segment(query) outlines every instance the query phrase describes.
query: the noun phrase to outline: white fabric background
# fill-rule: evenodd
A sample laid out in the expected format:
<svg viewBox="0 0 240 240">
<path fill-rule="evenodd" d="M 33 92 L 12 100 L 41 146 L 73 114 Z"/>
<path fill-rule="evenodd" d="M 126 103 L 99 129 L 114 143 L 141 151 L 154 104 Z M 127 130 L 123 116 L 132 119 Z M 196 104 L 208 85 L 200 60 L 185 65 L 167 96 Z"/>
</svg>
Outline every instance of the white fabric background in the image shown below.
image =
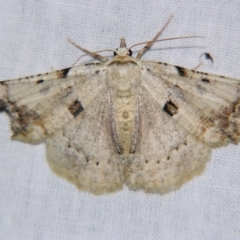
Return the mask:
<svg viewBox="0 0 240 240">
<path fill-rule="evenodd" d="M 114 194 L 97 197 L 77 190 L 74 186 L 54 175 L 49 168 L 45 159 L 45 149 L 43 144 L 34 146 L 10 140 L 11 132 L 9 126 L 9 119 L 5 113 L 0 113 L 0 239 L 131 239 L 240 239 L 240 146 L 230 146 L 215 150 L 204 174 L 187 183 L 179 190 L 163 196 L 130 191 L 126 188 Z M 240 78 L 239 62 L 240 58 L 240 0 L 226 1 L 201 1 L 153 0 L 145 1 L 93 0 L 69 1 L 51 0 L 42 1 L 18 0 L 1 1 L 0 14 L 0 79 L 7 79 L 49 71 L 51 67 L 57 69 L 70 66 L 81 53 L 66 41 L 68 37 L 89 50 L 112 49 L 118 47 L 120 37 L 124 36 L 129 45 L 152 38 L 173 13 L 175 18 L 161 37 L 196 35 L 206 36 L 206 39 L 194 39 L 170 41 L 156 44 L 155 49 L 144 56 L 144 58 L 153 59 L 192 68 L 198 64 L 200 55 L 204 52 L 210 52 L 214 59 L 214 65 L 206 63 L 200 70 L 236 78 Z"/>
</svg>

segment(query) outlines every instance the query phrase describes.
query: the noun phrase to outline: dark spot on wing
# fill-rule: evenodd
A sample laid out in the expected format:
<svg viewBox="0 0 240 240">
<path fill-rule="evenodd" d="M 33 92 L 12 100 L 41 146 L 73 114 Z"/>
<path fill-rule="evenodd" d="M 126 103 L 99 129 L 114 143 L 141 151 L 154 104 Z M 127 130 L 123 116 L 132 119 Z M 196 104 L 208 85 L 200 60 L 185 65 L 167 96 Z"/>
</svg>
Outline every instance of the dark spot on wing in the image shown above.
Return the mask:
<svg viewBox="0 0 240 240">
<path fill-rule="evenodd" d="M 85 66 L 97 65 L 101 64 L 98 62 L 93 62 L 89 63 L 86 63 Z"/>
<path fill-rule="evenodd" d="M 39 80 L 35 83 L 40 84 L 44 82 L 44 80 L 42 79 Z"/>
<path fill-rule="evenodd" d="M 178 109 L 178 108 L 173 102 L 169 101 L 164 105 L 163 109 L 165 112 L 171 116 L 175 115 L 176 113 L 177 115 Z"/>
<path fill-rule="evenodd" d="M 68 107 L 68 108 L 71 114 L 75 117 L 81 113 L 84 109 L 80 101 L 76 100 Z"/>
<path fill-rule="evenodd" d="M 210 83 L 210 80 L 206 78 L 202 78 L 201 81 L 206 83 Z"/>
<path fill-rule="evenodd" d="M 159 62 L 158 63 L 158 64 L 162 64 L 166 66 L 169 65 L 167 63 Z"/>
<path fill-rule="evenodd" d="M 95 65 L 94 64 L 94 63 L 86 63 L 85 66 Z"/>
<path fill-rule="evenodd" d="M 68 72 L 72 69 L 70 68 L 67 68 L 57 71 L 57 74 L 58 78 L 63 78 L 67 77 Z"/>
<path fill-rule="evenodd" d="M 73 94 L 73 88 L 70 86 L 65 89 L 63 91 L 60 95 L 60 98 L 64 98 L 68 97 L 72 92 Z"/>
<path fill-rule="evenodd" d="M 182 76 L 185 77 L 183 76 L 187 77 L 188 75 L 187 70 L 184 68 L 177 66 L 175 66 L 175 67 L 178 72 L 179 76 Z"/>
<path fill-rule="evenodd" d="M 14 134 L 18 134 L 18 133 L 23 131 L 27 126 L 40 117 L 38 113 L 32 110 L 30 110 L 25 106 L 18 106 L 14 103 L 9 101 L 8 103 L 9 105 L 7 109 L 6 110 L 7 112 L 10 116 L 12 120 L 12 122 L 16 122 L 18 124 L 11 124 L 12 129 L 14 133 Z"/>
<path fill-rule="evenodd" d="M 50 86 L 46 85 L 48 86 L 43 87 L 40 91 L 40 93 L 45 94 L 47 94 L 50 88 Z"/>
</svg>

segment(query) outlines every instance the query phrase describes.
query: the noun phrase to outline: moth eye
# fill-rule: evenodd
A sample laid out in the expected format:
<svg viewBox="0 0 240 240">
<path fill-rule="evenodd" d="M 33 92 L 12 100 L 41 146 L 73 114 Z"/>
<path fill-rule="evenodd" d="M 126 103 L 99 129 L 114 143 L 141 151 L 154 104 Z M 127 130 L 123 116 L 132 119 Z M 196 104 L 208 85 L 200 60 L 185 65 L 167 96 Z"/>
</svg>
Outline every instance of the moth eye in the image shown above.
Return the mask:
<svg viewBox="0 0 240 240">
<path fill-rule="evenodd" d="M 132 56 L 132 51 L 133 50 L 129 49 L 127 54 L 128 56 Z"/>
<path fill-rule="evenodd" d="M 130 48 L 127 53 L 128 56 L 132 56 L 132 50 Z M 117 54 L 117 50 L 119 49 L 115 49 L 115 51 L 113 53 L 114 56 L 118 55 Z"/>
</svg>

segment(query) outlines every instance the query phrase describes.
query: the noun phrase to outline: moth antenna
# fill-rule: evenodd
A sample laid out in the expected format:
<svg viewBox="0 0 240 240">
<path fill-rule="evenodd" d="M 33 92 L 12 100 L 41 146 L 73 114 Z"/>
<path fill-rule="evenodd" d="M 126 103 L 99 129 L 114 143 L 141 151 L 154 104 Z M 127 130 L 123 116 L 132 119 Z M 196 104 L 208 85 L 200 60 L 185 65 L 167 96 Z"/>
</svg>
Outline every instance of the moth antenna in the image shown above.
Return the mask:
<svg viewBox="0 0 240 240">
<path fill-rule="evenodd" d="M 71 67 L 74 67 L 78 61 L 82 58 L 86 56 L 89 56 L 89 54 L 84 54 L 82 55 L 75 61 Z M 96 54 L 97 53 L 111 51 L 112 52 L 115 50 L 109 49 L 104 49 L 106 50 L 102 50 L 94 52 L 92 52 Z"/>
<path fill-rule="evenodd" d="M 68 39 L 69 42 L 74 46 L 82 51 L 86 53 L 86 55 L 92 56 L 91 57 L 99 60 L 103 62 L 107 62 L 109 59 L 106 57 L 100 55 L 95 52 L 92 52 L 78 45 L 74 42 L 72 40 Z"/>
<path fill-rule="evenodd" d="M 169 38 L 159 39 L 154 42 L 154 43 L 164 41 L 175 40 L 182 39 L 197 38 L 206 38 L 203 36 L 178 36 L 180 37 L 175 37 Z M 133 45 L 128 49 L 131 49 L 135 47 L 140 45 L 149 43 L 151 41 L 144 41 L 146 42 L 141 42 Z"/>
<path fill-rule="evenodd" d="M 139 59 L 140 59 L 145 52 L 152 47 L 152 46 L 156 41 L 158 38 L 163 32 L 171 21 L 173 17 L 173 15 L 170 16 L 170 17 L 163 27 L 157 34 L 154 38 L 145 45 L 142 50 L 139 51 L 136 58 Z"/>
</svg>

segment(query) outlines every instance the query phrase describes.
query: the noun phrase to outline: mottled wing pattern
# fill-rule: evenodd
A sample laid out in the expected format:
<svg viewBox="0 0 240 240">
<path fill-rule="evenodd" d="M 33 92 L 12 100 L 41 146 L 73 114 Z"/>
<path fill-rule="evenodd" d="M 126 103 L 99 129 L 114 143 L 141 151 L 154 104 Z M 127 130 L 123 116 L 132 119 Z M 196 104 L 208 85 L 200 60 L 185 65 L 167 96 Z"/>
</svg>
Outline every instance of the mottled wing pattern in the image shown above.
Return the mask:
<svg viewBox="0 0 240 240">
<path fill-rule="evenodd" d="M 124 180 L 123 176 L 124 156 L 119 156 L 116 152 L 116 148 L 113 144 L 110 123 L 110 117 L 109 108 L 110 96 L 107 86 L 105 68 L 100 64 L 86 64 L 74 68 L 64 69 L 56 72 L 44 74 L 8 81 L 9 80 L 0 82 L 0 107 L 4 107 L 10 115 L 14 139 L 32 143 L 36 143 L 45 141 L 47 149 L 47 158 L 52 170 L 61 176 L 66 178 L 72 182 L 80 189 L 89 191 L 98 194 L 115 191 L 122 188 Z"/>
<path fill-rule="evenodd" d="M 129 167 L 126 176 L 126 182 L 131 189 L 143 189 L 148 192 L 159 192 L 163 193 L 179 187 L 194 176 L 202 172 L 205 166 L 206 161 L 210 158 L 211 148 L 225 145 L 231 142 L 237 144 L 240 139 L 240 82 L 239 80 L 203 73 L 186 69 L 181 67 L 169 65 L 165 63 L 149 62 L 142 62 L 142 67 L 145 71 L 142 77 L 142 84 L 138 91 L 139 97 L 139 113 L 140 117 L 139 140 L 135 154 L 132 155 Z"/>
<path fill-rule="evenodd" d="M 157 101 L 153 100 L 151 95 L 144 87 L 141 91 L 140 110 L 140 117 L 139 142 L 137 146 L 135 154 L 133 153 L 126 177 L 126 182 L 131 189 L 142 189 L 147 192 L 156 193 L 164 193 L 178 188 L 185 182 L 189 180 L 194 176 L 203 171 L 205 166 L 205 162 L 210 158 L 211 148 L 197 139 L 186 129 L 172 118 L 166 112 L 162 111 L 162 108 Z"/>
<path fill-rule="evenodd" d="M 89 65 L 87 64 L 77 67 L 64 69 L 59 71 L 13 80 L 8 80 L 0 82 L 0 108 L 5 108 L 11 119 L 11 125 L 13 133 L 13 139 L 34 143 L 42 142 L 46 137 L 54 132 L 76 117 L 92 100 L 99 91 L 106 86 L 104 77 L 99 70 L 100 66 L 96 64 Z"/>
<path fill-rule="evenodd" d="M 79 189 L 91 192 L 95 194 L 101 194 L 115 191 L 121 189 L 124 182 L 124 177 L 123 175 L 125 156 L 117 154 L 116 147 L 112 139 L 111 123 L 109 107 L 109 93 L 105 87 L 91 102 L 85 110 L 72 121 L 54 134 L 46 139 L 47 149 L 47 158 L 52 169 L 59 175 L 66 178 L 75 184 Z"/>
<path fill-rule="evenodd" d="M 158 79 L 164 81 L 166 88 L 167 102 L 161 107 L 176 121 L 189 131 L 191 134 L 205 142 L 212 147 L 219 147 L 231 142 L 234 143 L 238 143 L 240 139 L 240 80 L 195 71 L 176 66 L 167 65 L 162 63 L 150 63 L 146 66 L 151 73 L 147 79 L 150 81 L 144 81 L 148 86 L 153 84 Z M 155 89 L 159 89 L 162 84 L 158 84 Z M 153 88 L 150 92 L 154 92 Z"/>
</svg>

